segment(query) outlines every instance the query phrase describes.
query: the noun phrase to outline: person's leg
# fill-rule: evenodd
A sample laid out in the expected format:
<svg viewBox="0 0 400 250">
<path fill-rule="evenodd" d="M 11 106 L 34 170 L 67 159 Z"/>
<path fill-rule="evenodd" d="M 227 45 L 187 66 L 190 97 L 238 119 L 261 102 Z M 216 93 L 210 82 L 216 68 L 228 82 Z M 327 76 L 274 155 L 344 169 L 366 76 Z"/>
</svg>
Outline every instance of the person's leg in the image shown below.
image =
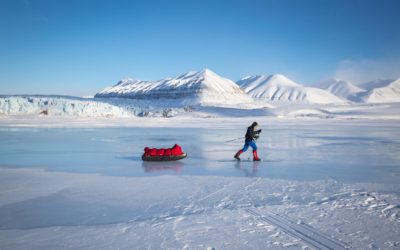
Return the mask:
<svg viewBox="0 0 400 250">
<path fill-rule="evenodd" d="M 248 142 L 246 142 L 243 148 L 237 152 L 234 156 L 234 158 L 235 158 L 240 161 L 240 157 L 239 157 L 243 152 L 247 151 L 247 150 L 249 146 Z"/>
<path fill-rule="evenodd" d="M 251 142 L 245 142 L 245 144 L 242 149 L 243 152 L 246 152 L 249 147 L 250 145 L 251 147 Z"/>
<path fill-rule="evenodd" d="M 254 152 L 254 150 L 257 151 L 257 146 L 255 142 L 256 141 L 251 141 L 249 144 L 249 146 L 251 146 L 253 150 Z"/>
<path fill-rule="evenodd" d="M 252 146 L 253 152 L 253 161 L 258 161 L 262 160 L 258 157 L 257 149 L 257 146 L 255 142 L 253 141 L 251 141 L 250 144 L 251 148 Z"/>
</svg>

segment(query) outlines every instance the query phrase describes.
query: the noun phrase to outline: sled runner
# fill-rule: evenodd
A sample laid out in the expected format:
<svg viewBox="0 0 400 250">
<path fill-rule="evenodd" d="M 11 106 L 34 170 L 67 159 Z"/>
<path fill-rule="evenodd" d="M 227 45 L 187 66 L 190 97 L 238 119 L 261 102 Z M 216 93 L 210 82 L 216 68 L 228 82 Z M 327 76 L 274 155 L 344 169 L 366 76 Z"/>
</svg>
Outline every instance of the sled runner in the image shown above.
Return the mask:
<svg viewBox="0 0 400 250">
<path fill-rule="evenodd" d="M 179 145 L 175 144 L 172 148 L 163 149 L 163 148 L 159 149 L 155 148 L 147 148 L 149 147 L 144 148 L 144 153 L 142 156 L 142 160 L 145 161 L 174 161 L 182 159 L 186 157 L 187 155 L 188 154 L 184 153 Z"/>
</svg>

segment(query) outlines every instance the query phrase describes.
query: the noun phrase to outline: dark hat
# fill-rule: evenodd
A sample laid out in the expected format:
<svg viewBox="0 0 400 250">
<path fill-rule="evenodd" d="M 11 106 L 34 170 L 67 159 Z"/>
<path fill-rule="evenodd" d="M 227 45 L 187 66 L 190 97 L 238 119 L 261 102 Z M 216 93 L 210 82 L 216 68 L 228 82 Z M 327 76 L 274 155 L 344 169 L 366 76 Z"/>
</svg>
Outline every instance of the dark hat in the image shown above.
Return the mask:
<svg viewBox="0 0 400 250">
<path fill-rule="evenodd" d="M 258 125 L 259 124 L 255 121 L 254 121 L 251 126 L 254 127 Z"/>
</svg>

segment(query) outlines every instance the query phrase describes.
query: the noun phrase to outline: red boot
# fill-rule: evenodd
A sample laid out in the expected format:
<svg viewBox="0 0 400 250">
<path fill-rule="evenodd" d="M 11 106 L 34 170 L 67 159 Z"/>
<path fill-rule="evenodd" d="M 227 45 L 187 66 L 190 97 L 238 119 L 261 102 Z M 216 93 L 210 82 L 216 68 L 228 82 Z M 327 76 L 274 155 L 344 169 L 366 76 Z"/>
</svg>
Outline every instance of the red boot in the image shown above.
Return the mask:
<svg viewBox="0 0 400 250">
<path fill-rule="evenodd" d="M 258 157 L 257 150 L 253 150 L 253 161 L 260 161 L 262 160 Z"/>
<path fill-rule="evenodd" d="M 240 158 L 239 157 L 241 153 L 242 155 L 243 151 L 244 150 L 240 150 L 234 155 L 234 159 L 235 157 L 239 162 L 240 160 Z"/>
</svg>

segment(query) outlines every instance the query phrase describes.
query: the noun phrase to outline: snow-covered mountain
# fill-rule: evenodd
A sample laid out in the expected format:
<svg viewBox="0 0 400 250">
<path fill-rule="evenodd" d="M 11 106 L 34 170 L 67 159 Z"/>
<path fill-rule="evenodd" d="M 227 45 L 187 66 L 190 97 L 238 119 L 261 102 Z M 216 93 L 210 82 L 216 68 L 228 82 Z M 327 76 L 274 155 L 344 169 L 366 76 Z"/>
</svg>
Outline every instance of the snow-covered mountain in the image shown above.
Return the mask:
<svg viewBox="0 0 400 250">
<path fill-rule="evenodd" d="M 158 99 L 177 100 L 180 104 L 189 105 L 201 104 L 202 105 L 233 105 L 251 103 L 255 102 L 249 96 L 232 81 L 220 76 L 208 69 L 197 72 L 192 71 L 173 78 L 168 78 L 156 81 L 143 81 L 131 79 L 125 79 L 118 82 L 115 86 L 109 87 L 96 94 L 95 97 L 121 97 L 135 99 Z"/>
<path fill-rule="evenodd" d="M 375 111 L 379 110 L 379 117 L 398 118 L 397 108 L 400 103 L 400 79 L 395 80 L 375 81 L 363 84 L 361 88 L 344 81 L 335 80 L 318 86 L 326 88 L 306 87 L 295 82 L 282 75 L 258 76 L 252 76 L 246 77 L 236 83 L 228 79 L 224 78 L 209 70 L 205 69 L 199 72 L 189 72 L 173 78 L 168 78 L 157 81 L 142 81 L 130 79 L 124 79 L 114 86 L 105 89 L 92 98 L 84 98 L 63 96 L 19 95 L 10 96 L 0 95 L 0 116 L 25 115 L 87 117 L 172 117 L 192 113 L 199 116 L 226 116 L 269 115 L 283 117 L 287 116 L 328 118 L 357 113 L 353 110 L 362 110 L 361 115 L 367 115 L 375 116 Z M 339 103 L 344 103 L 346 99 L 354 101 L 343 105 L 335 105 Z M 339 106 L 345 108 L 336 112 Z M 122 98 L 108 98 L 110 97 L 124 97 Z M 333 105 L 319 105 L 321 104 L 335 104 Z"/>
<path fill-rule="evenodd" d="M 360 85 L 368 90 L 358 96 L 365 102 L 370 103 L 383 103 L 396 102 L 400 102 L 400 79 L 395 80 L 378 80 Z"/>
<path fill-rule="evenodd" d="M 369 91 L 375 88 L 379 88 L 384 87 L 390 84 L 390 83 L 395 81 L 395 79 L 378 79 L 376 80 L 375 80 L 360 84 L 359 86 L 367 91 Z"/>
<path fill-rule="evenodd" d="M 366 90 L 359 87 L 349 82 L 342 80 L 335 79 L 331 79 L 331 80 L 326 81 L 319 84 L 318 87 L 324 89 L 333 94 L 346 100 L 357 102 L 361 101 L 360 100 L 359 95 L 362 93 L 366 92 Z"/>
<path fill-rule="evenodd" d="M 365 83 L 358 86 L 342 80 L 333 79 L 322 83 L 317 86 L 320 87 L 330 92 L 335 95 L 347 100 L 355 102 L 374 103 L 400 102 L 400 79 L 394 80 L 377 80 Z"/>
<path fill-rule="evenodd" d="M 334 103 L 343 103 L 343 100 L 336 96 L 324 90 L 318 88 L 306 87 L 299 84 L 280 74 L 273 75 L 267 76 L 262 75 L 245 77 L 236 83 L 248 94 L 255 99 L 275 102 L 294 103 L 317 103 L 321 104 Z"/>
</svg>

